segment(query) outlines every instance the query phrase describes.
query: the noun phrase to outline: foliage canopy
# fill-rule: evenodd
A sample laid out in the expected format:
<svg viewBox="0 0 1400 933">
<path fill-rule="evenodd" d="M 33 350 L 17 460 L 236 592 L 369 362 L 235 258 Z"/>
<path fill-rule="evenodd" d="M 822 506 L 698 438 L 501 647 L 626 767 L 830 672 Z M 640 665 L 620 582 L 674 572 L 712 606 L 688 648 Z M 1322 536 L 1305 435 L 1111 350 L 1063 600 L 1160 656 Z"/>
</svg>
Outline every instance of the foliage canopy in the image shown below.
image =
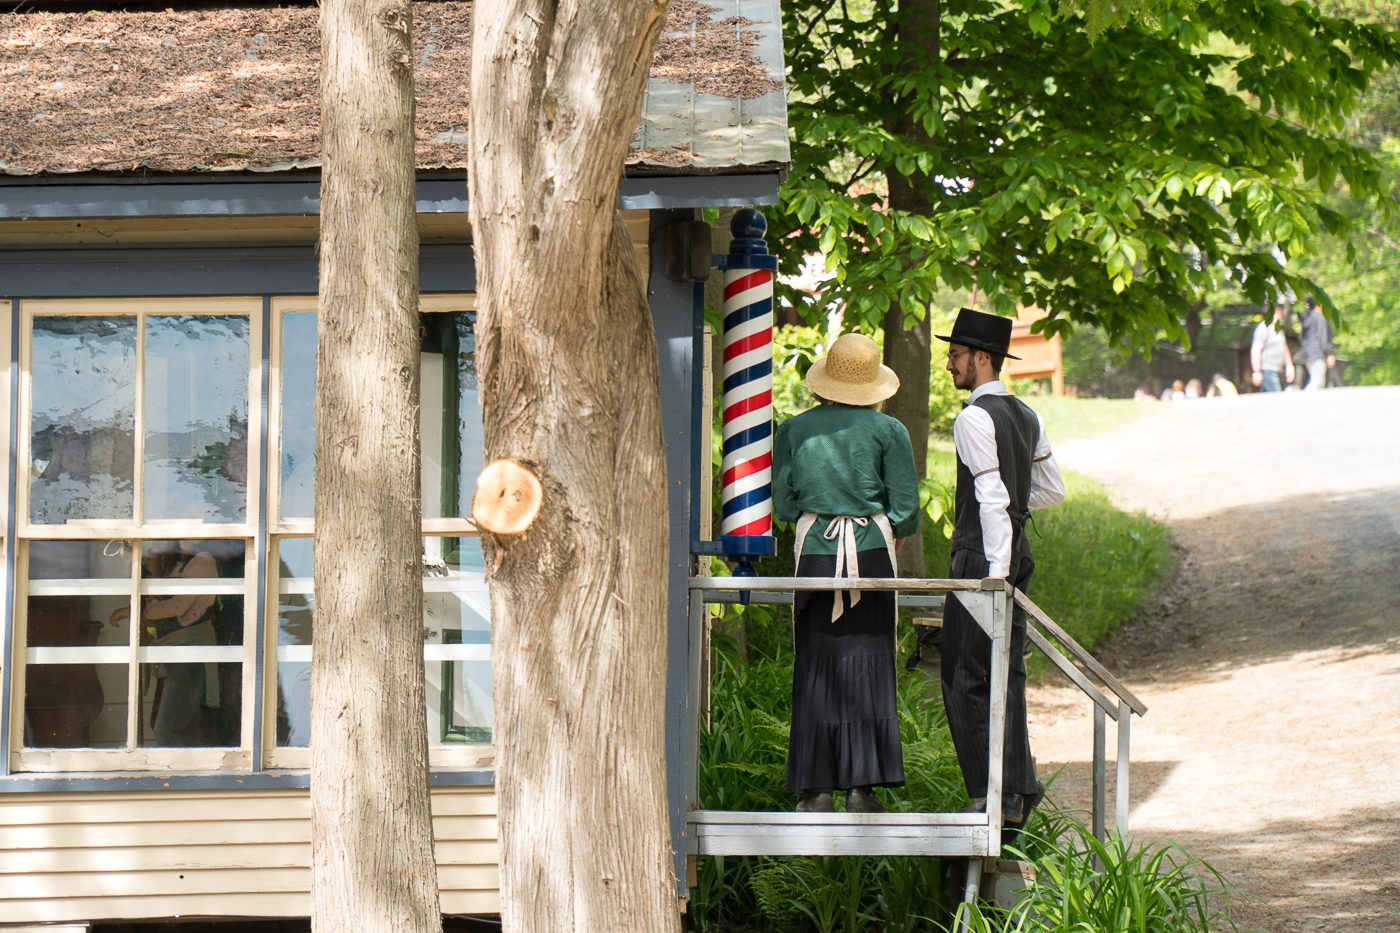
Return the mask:
<svg viewBox="0 0 1400 933">
<path fill-rule="evenodd" d="M 892 305 L 903 309 L 907 327 L 922 317 L 940 287 L 979 288 L 994 311 L 1011 312 L 1017 303 L 1048 308 L 1047 334 L 1080 323 L 1100 327 L 1115 344 L 1147 347 L 1161 334 L 1180 341 L 1187 307 L 1228 277 L 1251 301 L 1264 302 L 1281 290 L 1312 291 L 1332 314 L 1331 297 L 1289 263 L 1319 231 L 1337 235 L 1346 250 L 1357 231 L 1353 217 L 1328 207 L 1321 197 L 1341 180 L 1353 199 L 1380 204 L 1382 220 L 1389 220 L 1394 206 L 1373 153 L 1343 137 L 1346 116 L 1357 107 L 1373 76 L 1400 60 L 1400 32 L 1323 14 L 1311 5 L 1274 0 L 1209 0 L 1165 5 L 1154 18 L 1130 4 L 1101 36 L 1102 21 L 1046 0 L 818 0 L 784 8 L 794 165 L 774 226 L 785 272 L 796 272 L 804 255 L 821 251 L 828 259 L 819 299 L 790 289 L 784 296 L 818 320 L 817 301 L 845 306 L 845 327 L 873 331 Z M 928 211 L 891 210 L 887 192 L 894 174 L 927 196 Z"/>
</svg>

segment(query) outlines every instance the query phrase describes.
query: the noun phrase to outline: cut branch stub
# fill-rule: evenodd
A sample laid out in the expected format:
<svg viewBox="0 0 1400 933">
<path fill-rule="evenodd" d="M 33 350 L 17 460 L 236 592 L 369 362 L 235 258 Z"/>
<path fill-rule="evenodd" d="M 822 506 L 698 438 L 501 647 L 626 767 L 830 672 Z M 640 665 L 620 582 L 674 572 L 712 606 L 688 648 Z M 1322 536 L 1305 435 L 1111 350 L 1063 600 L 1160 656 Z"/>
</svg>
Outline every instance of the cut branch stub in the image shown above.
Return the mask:
<svg viewBox="0 0 1400 933">
<path fill-rule="evenodd" d="M 478 478 L 476 491 L 472 503 L 471 519 L 479 528 L 496 535 L 518 535 L 529 528 L 539 513 L 543 497 L 542 485 L 535 474 L 516 460 L 502 459 L 487 465 Z"/>
</svg>

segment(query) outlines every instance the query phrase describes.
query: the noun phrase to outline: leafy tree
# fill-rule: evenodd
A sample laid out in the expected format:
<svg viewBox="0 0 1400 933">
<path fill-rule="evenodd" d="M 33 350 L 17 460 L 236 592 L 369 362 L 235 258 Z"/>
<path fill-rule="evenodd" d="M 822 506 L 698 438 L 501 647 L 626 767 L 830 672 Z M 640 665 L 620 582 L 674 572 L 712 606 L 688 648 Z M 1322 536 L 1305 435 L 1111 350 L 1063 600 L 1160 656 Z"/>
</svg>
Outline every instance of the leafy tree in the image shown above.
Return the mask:
<svg viewBox="0 0 1400 933">
<path fill-rule="evenodd" d="M 1353 219 L 1323 204 L 1322 195 L 1341 180 L 1351 195 L 1390 216 L 1391 206 L 1374 154 L 1345 138 L 1346 117 L 1357 108 L 1373 76 L 1400 59 L 1400 34 L 1279 0 L 1206 0 L 1145 10 L 1130 4 L 1106 21 L 1039 0 L 818 0 L 784 9 L 795 164 L 774 225 L 787 273 L 809 252 L 826 253 L 828 275 L 818 300 L 844 306 L 847 329 L 886 329 L 885 357 L 917 395 L 930 353 L 926 310 L 940 286 L 978 290 L 992 310 L 1008 314 L 1018 303 L 1048 308 L 1044 333 L 1068 332 L 1076 323 L 1100 328 L 1116 348 L 1147 347 L 1159 336 L 1182 340 L 1187 313 L 1206 291 L 1228 276 L 1250 300 L 1263 303 L 1281 288 L 1313 292 L 1334 312 L 1328 292 L 1287 264 L 1319 230 L 1350 244 L 1358 233 Z M 910 427 L 917 453 L 928 430 L 919 405 L 896 397 L 891 411 Z M 784 296 L 819 320 L 811 296 L 789 292 Z"/>
</svg>

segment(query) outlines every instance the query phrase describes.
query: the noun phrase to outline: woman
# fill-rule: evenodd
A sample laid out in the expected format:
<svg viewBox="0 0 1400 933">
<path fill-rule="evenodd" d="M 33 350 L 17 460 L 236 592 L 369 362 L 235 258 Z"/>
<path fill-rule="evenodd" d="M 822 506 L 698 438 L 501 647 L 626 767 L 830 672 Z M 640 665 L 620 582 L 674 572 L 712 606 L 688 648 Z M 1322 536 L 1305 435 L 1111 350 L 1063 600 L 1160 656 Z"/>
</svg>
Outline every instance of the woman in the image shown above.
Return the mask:
<svg viewBox="0 0 1400 933">
<path fill-rule="evenodd" d="M 814 577 L 895 577 L 895 554 L 919 528 L 919 493 L 910 439 L 904 426 L 875 408 L 900 388 L 894 372 L 880 363 L 880 347 L 868 337 L 849 333 L 835 340 L 826 358 L 817 361 L 807 374 L 806 383 L 822 404 L 785 422 L 776 431 L 774 449 L 774 502 L 777 521 L 796 522 L 796 575 Z M 847 790 L 847 812 L 880 812 L 885 809 L 871 788 L 903 785 L 904 775 L 896 702 L 895 594 L 891 592 L 827 591 L 796 593 L 794 609 L 795 670 L 786 788 L 801 797 L 797 809 L 802 812 L 831 812 L 834 790 Z"/>
<path fill-rule="evenodd" d="M 219 707 L 219 685 L 217 663 L 164 663 L 157 666 L 155 675 L 163 682 L 154 702 L 152 729 L 158 747 L 201 747 L 213 744 L 207 730 L 203 707 Z M 212 611 L 217 599 L 214 595 L 188 594 L 161 598 L 146 596 L 141 599 L 141 623 L 153 636 L 152 645 L 206 646 L 217 644 Z M 144 578 L 217 578 L 217 563 L 207 547 L 200 541 L 155 542 L 146 546 L 160 548 L 144 554 Z M 108 619 L 113 627 L 130 615 L 130 607 L 120 607 Z M 125 544 L 122 550 L 124 557 L 132 552 Z"/>
</svg>

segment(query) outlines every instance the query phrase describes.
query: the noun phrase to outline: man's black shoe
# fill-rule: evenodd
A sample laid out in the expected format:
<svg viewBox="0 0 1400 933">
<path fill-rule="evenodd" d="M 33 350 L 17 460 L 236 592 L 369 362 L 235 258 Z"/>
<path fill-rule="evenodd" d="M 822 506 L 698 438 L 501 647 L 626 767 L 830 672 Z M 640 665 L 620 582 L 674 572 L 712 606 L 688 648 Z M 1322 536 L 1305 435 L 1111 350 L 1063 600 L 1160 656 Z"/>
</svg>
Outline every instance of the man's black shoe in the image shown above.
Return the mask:
<svg viewBox="0 0 1400 933">
<path fill-rule="evenodd" d="M 834 800 L 832 792 L 809 792 L 802 797 L 796 807 L 796 812 L 828 813 L 834 811 Z"/>
<path fill-rule="evenodd" d="M 860 813 L 880 813 L 887 812 L 887 809 L 869 787 L 854 787 L 847 792 L 845 812 Z"/>
<path fill-rule="evenodd" d="M 1003 824 L 1019 822 L 1023 819 L 1023 811 L 1029 813 L 1028 809 L 1024 807 L 1025 799 L 1021 794 L 1009 794 L 1003 796 L 1002 811 Z M 964 813 L 986 813 L 986 797 L 973 798 L 971 805 L 965 809 Z"/>
</svg>

